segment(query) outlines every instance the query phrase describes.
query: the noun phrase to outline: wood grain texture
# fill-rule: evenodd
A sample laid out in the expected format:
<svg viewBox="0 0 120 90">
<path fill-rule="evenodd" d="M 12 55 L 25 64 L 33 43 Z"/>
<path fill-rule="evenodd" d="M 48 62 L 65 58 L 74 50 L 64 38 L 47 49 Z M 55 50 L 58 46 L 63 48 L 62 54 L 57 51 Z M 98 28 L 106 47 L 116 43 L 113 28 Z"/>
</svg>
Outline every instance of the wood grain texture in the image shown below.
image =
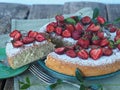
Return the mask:
<svg viewBox="0 0 120 90">
<path fill-rule="evenodd" d="M 92 9 L 97 8 L 99 9 L 100 13 L 100 15 L 106 18 L 107 13 L 106 15 L 107 11 L 106 13 L 107 10 L 106 9 L 106 5 L 101 3 L 91 2 L 68 2 L 64 4 L 64 8 L 63 13 L 68 14 L 74 13 L 81 9 L 85 7 L 91 7 Z"/>
<path fill-rule="evenodd" d="M 13 78 L 9 78 L 8 80 L 7 78 L 4 88 L 4 90 L 14 90 L 14 82 Z"/>
<path fill-rule="evenodd" d="M 108 21 L 110 21 L 111 22 L 119 17 L 120 17 L 120 4 L 108 4 L 106 5 L 107 11 L 108 15 L 107 13 L 108 17 Z M 120 28 L 120 23 L 118 25 Z"/>
</svg>

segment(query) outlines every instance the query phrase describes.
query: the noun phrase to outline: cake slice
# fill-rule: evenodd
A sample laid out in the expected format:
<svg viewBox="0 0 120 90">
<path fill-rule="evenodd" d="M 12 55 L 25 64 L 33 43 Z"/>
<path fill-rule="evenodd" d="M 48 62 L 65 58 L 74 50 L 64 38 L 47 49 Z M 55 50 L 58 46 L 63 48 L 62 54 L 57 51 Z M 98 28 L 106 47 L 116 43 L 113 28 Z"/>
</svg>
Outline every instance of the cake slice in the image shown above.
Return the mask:
<svg viewBox="0 0 120 90">
<path fill-rule="evenodd" d="M 45 58 L 50 52 L 54 50 L 54 46 L 56 46 L 52 44 L 49 40 L 45 39 L 44 35 L 40 33 L 34 31 L 30 31 L 28 34 L 23 37 L 23 35 L 17 30 L 13 30 L 15 31 L 11 32 L 10 37 L 12 37 L 12 38 L 11 42 L 7 43 L 6 48 L 6 53 L 8 58 L 8 62 L 11 68 L 12 67 L 14 69 L 21 67 L 37 60 Z"/>
</svg>

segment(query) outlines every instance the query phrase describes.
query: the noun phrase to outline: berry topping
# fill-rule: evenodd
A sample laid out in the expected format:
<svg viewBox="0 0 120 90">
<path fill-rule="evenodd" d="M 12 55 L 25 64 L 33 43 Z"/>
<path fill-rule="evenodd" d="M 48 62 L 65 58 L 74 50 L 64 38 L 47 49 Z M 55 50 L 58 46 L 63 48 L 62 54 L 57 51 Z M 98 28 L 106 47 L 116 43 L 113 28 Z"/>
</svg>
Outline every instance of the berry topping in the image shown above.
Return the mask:
<svg viewBox="0 0 120 90">
<path fill-rule="evenodd" d="M 46 26 L 46 29 L 49 34 L 50 33 L 54 31 L 55 29 L 53 25 L 49 24 Z"/>
<path fill-rule="evenodd" d="M 71 32 L 70 31 L 66 29 L 66 30 L 63 31 L 62 34 L 63 37 L 67 38 L 71 37 Z"/>
<path fill-rule="evenodd" d="M 24 37 L 22 40 L 23 43 L 26 44 L 32 43 L 34 40 L 34 38 L 30 37 Z"/>
<path fill-rule="evenodd" d="M 105 38 L 101 40 L 100 45 L 101 46 L 103 47 L 108 45 L 109 44 L 109 40 L 106 38 Z"/>
<path fill-rule="evenodd" d="M 60 22 L 64 21 L 64 16 L 60 15 L 56 15 L 55 17 L 56 21 L 60 21 Z"/>
<path fill-rule="evenodd" d="M 66 27 L 67 30 L 71 32 L 71 33 L 75 30 L 73 25 L 71 24 L 67 24 Z"/>
<path fill-rule="evenodd" d="M 91 22 L 91 18 L 88 16 L 86 16 L 81 19 L 81 20 L 84 25 L 89 24 Z"/>
<path fill-rule="evenodd" d="M 29 31 L 28 33 L 28 37 L 35 38 L 37 36 L 38 32 L 34 31 Z"/>
<path fill-rule="evenodd" d="M 83 28 L 82 24 L 78 23 L 75 25 L 75 29 L 81 31 L 83 30 Z"/>
<path fill-rule="evenodd" d="M 92 23 L 92 24 L 89 25 L 87 29 L 88 30 L 96 32 L 100 30 L 100 26 L 98 25 L 96 25 Z"/>
<path fill-rule="evenodd" d="M 81 32 L 77 30 L 76 29 L 73 33 L 72 31 L 72 37 L 74 40 L 78 40 L 81 36 Z"/>
<path fill-rule="evenodd" d="M 77 55 L 75 51 L 73 50 L 68 50 L 67 52 L 66 50 L 66 55 L 72 58 L 76 57 Z"/>
<path fill-rule="evenodd" d="M 103 24 L 105 23 L 105 19 L 103 17 L 99 16 L 97 18 L 98 23 Z"/>
<path fill-rule="evenodd" d="M 77 57 L 84 59 L 88 59 L 89 55 L 87 51 L 83 49 L 79 51 L 77 55 L 79 56 Z"/>
<path fill-rule="evenodd" d="M 90 51 L 90 55 L 92 59 L 96 60 L 102 56 L 103 52 L 102 53 L 102 48 L 99 48 L 95 49 L 91 49 Z"/>
<path fill-rule="evenodd" d="M 40 33 L 38 33 L 36 37 L 35 36 L 36 41 L 40 42 L 46 40 L 46 38 Z"/>
<path fill-rule="evenodd" d="M 61 35 L 62 33 L 62 28 L 61 27 L 57 27 L 55 30 L 56 34 Z"/>
<path fill-rule="evenodd" d="M 10 33 L 10 37 L 11 37 L 15 40 L 20 40 L 21 36 L 22 37 L 21 33 L 17 30 L 15 30 Z"/>
<path fill-rule="evenodd" d="M 108 48 L 103 48 L 103 55 L 108 56 L 112 55 L 113 52 L 112 49 Z"/>
<path fill-rule="evenodd" d="M 65 50 L 65 47 L 59 47 L 61 48 L 56 48 L 55 51 L 55 53 L 60 54 L 64 54 Z"/>
<path fill-rule="evenodd" d="M 23 46 L 23 42 L 18 40 L 17 41 L 13 41 L 13 43 L 12 41 L 13 47 L 17 48 Z"/>
</svg>

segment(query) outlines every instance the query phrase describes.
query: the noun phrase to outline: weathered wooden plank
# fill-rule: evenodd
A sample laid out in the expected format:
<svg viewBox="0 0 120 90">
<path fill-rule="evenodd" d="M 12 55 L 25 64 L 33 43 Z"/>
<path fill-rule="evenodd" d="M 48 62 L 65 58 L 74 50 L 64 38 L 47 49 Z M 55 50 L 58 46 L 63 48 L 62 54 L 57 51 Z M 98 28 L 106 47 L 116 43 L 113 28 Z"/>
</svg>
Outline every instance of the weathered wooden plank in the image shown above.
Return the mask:
<svg viewBox="0 0 120 90">
<path fill-rule="evenodd" d="M 119 17 L 120 17 L 120 4 L 107 4 L 106 6 L 108 14 L 108 21 L 110 21 L 111 22 Z M 119 26 L 120 28 L 120 23 L 118 24 Z"/>
<path fill-rule="evenodd" d="M 63 12 L 63 5 L 33 5 L 30 10 L 30 12 L 28 18 L 31 19 L 36 19 L 45 18 L 49 18 L 53 17 L 58 14 L 62 14 Z"/>
<path fill-rule="evenodd" d="M 4 88 L 4 90 L 14 90 L 14 79 L 13 78 L 9 78 L 8 80 L 7 78 Z"/>
<path fill-rule="evenodd" d="M 100 10 L 100 15 L 106 18 L 107 14 L 106 13 L 107 9 L 106 11 L 106 5 L 102 3 L 90 2 L 68 2 L 66 3 L 65 3 L 63 11 L 65 14 L 69 14 L 74 13 L 81 9 L 85 7 L 91 7 L 92 9 L 97 8 Z"/>
</svg>

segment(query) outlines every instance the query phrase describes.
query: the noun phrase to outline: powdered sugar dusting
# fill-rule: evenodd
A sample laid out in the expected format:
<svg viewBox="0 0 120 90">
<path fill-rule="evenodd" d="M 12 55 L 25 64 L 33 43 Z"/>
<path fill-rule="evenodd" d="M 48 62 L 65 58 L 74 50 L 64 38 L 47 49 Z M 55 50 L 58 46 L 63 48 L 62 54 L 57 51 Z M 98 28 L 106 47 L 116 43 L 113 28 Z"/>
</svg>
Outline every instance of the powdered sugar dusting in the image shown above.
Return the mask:
<svg viewBox="0 0 120 90">
<path fill-rule="evenodd" d="M 65 54 L 61 55 L 59 55 L 54 52 L 50 53 L 49 55 L 53 56 L 53 57 L 62 61 L 71 63 L 76 64 L 82 65 L 85 66 L 96 66 L 110 64 L 116 61 L 119 61 L 120 59 L 120 51 L 116 50 L 118 49 L 112 51 L 114 52 L 113 55 L 109 56 L 103 56 L 96 60 L 91 59 L 93 58 L 89 58 L 86 60 L 80 59 L 79 57 L 73 58 L 70 57 Z"/>
<path fill-rule="evenodd" d="M 22 51 L 23 47 L 15 48 L 13 47 L 12 43 L 7 43 L 6 48 L 6 54 L 11 57 L 12 56 L 16 55 L 17 53 Z M 39 42 L 36 41 L 34 44 L 37 45 L 41 45 L 46 43 L 47 41 L 46 39 L 45 41 Z M 34 46 L 33 45 L 33 43 L 29 44 L 25 44 L 24 46 L 24 49 L 26 49 L 30 47 L 30 46 Z"/>
</svg>

